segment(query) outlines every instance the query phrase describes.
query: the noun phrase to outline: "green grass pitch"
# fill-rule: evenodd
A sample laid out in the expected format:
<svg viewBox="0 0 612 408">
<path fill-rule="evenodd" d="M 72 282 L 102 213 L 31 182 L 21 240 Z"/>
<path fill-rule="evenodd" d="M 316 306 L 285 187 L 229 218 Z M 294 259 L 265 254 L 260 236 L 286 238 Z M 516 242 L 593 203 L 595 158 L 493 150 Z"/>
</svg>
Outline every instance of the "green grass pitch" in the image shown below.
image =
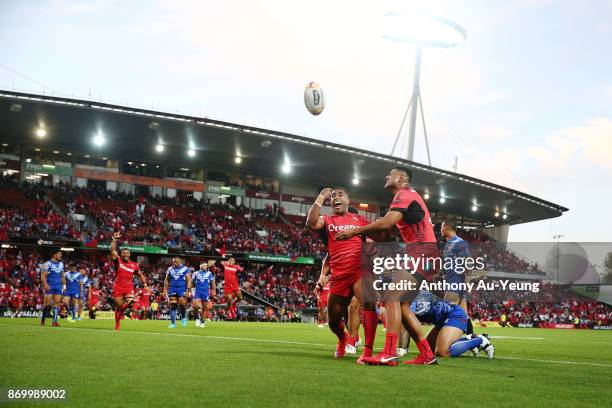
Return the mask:
<svg viewBox="0 0 612 408">
<path fill-rule="evenodd" d="M 484 407 L 609 406 L 612 399 L 612 332 L 532 329 L 490 329 L 498 357 L 491 361 L 482 355 L 477 359 L 467 355 L 456 359 L 441 359 L 439 366 L 417 367 L 408 366 L 388 367 L 357 366 L 353 355 L 337 361 L 332 357 L 335 346 L 334 337 L 328 329 L 319 329 L 315 324 L 229 323 L 212 322 L 202 329 L 196 328 L 192 321 L 187 328 L 167 329 L 168 321 L 124 321 L 122 332 L 114 332 L 111 320 L 63 322 L 61 328 L 39 327 L 37 319 L 0 319 L 0 388 L 67 389 L 68 401 L 43 406 L 123 407 L 228 406 L 346 407 L 355 406 L 452 407 L 479 406 Z M 377 347 L 381 346 L 384 334 L 379 326 Z M 19 406 L 24 404 L 12 402 L 9 406 Z"/>
</svg>

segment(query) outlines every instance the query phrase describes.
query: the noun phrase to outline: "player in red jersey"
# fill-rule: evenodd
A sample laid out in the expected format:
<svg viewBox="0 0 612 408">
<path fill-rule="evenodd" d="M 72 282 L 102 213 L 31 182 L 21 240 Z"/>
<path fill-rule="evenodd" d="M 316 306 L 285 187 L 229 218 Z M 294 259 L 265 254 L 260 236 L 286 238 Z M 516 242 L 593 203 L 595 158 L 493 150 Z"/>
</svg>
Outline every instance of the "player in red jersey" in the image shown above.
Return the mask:
<svg viewBox="0 0 612 408">
<path fill-rule="evenodd" d="M 149 286 L 145 286 L 139 289 L 138 294 L 140 298 L 140 308 L 136 309 L 140 320 L 147 320 L 150 309 L 150 304 L 151 290 L 147 287 Z"/>
<path fill-rule="evenodd" d="M 348 308 L 353 296 L 357 297 L 362 304 L 364 310 L 362 314 L 366 339 L 363 355 L 358 359 L 358 363 L 362 363 L 362 359 L 372 355 L 377 317 L 374 305 L 362 302 L 361 279 L 362 275 L 361 262 L 362 239 L 356 236 L 351 239 L 340 241 L 335 238 L 344 230 L 367 225 L 368 221 L 363 217 L 357 214 L 353 214 L 348 211 L 349 201 L 348 191 L 340 187 L 332 189 L 328 188 L 323 189 L 311 207 L 308 213 L 306 224 L 310 229 L 321 231 L 323 239 L 327 246 L 329 261 L 331 267 L 330 290 L 328 298 L 328 322 L 330 328 L 338 338 L 338 343 L 335 355 L 338 359 L 345 355 L 346 347 L 351 337 L 345 329 L 344 321 L 348 321 Z M 320 215 L 321 206 L 330 197 L 333 211 L 332 215 Z"/>
<path fill-rule="evenodd" d="M 95 319 L 96 312 L 98 308 L 99 304 L 100 297 L 101 291 L 100 289 L 96 288 L 91 284 L 88 288 L 88 305 L 89 315 L 90 319 Z"/>
<path fill-rule="evenodd" d="M 224 294 L 226 298 L 228 307 L 227 312 L 227 316 L 228 320 L 233 320 L 237 318 L 237 314 L 236 303 L 242 300 L 242 294 L 237 276 L 237 272 L 243 272 L 243 268 L 237 264 L 234 258 L 230 258 L 227 262 L 222 262 L 224 281 Z"/>
<path fill-rule="evenodd" d="M 407 245 L 408 254 L 415 257 L 422 255 L 433 257 L 437 255 L 437 244 L 428 209 L 422 198 L 410 185 L 412 178 L 412 173 L 408 168 L 401 166 L 395 166 L 385 178 L 385 189 L 394 194 L 390 207 L 384 217 L 366 226 L 345 230 L 335 237 L 339 240 L 352 240 L 357 236 L 379 231 L 386 231 L 394 225 L 398 228 L 404 241 Z M 423 333 L 422 326 L 410 308 L 410 303 L 419 292 L 415 290 L 404 293 L 395 292 L 386 294 L 389 298 L 385 299 L 387 326 L 385 348 L 375 357 L 366 359 L 366 363 L 381 365 L 398 365 L 397 348 L 398 335 L 403 324 L 414 340 L 419 350 L 418 357 L 404 363 L 409 364 L 436 364 L 437 361 Z M 426 268 L 420 268 L 413 273 L 401 273 L 401 279 L 414 282 L 417 287 L 422 280 L 431 281 L 437 270 Z"/>
<path fill-rule="evenodd" d="M 320 278 L 315 288 L 314 293 L 317 297 L 318 317 L 319 328 L 323 328 L 325 323 L 327 322 L 327 310 L 329 291 L 330 285 L 328 273 L 330 268 L 327 255 L 325 256 L 323 264 Z"/>
<path fill-rule="evenodd" d="M 145 277 L 141 271 L 137 262 L 131 261 L 129 249 L 125 248 L 121 249 L 120 256 L 117 251 L 116 246 L 116 242 L 120 237 L 120 233 L 115 233 L 113 236 L 110 249 L 111 258 L 114 264 L 116 276 L 112 292 L 112 296 L 114 300 L 115 318 L 115 330 L 120 330 L 120 322 L 121 318 L 127 309 L 131 306 L 134 301 L 134 292 L 133 277 L 135 273 L 145 289 L 147 285 Z"/>
</svg>

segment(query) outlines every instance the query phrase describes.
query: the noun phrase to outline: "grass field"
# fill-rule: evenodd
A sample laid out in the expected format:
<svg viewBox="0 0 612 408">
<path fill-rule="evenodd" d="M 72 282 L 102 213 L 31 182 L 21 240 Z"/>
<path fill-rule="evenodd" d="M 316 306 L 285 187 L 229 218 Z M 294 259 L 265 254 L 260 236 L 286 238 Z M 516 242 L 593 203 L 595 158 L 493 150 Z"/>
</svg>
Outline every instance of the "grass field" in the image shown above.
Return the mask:
<svg viewBox="0 0 612 408">
<path fill-rule="evenodd" d="M 335 347 L 334 338 L 327 328 L 321 330 L 312 324 L 210 323 L 203 329 L 195 328 L 192 322 L 187 328 L 167 329 L 167 321 L 124 321 L 122 332 L 115 332 L 111 321 L 105 320 L 64 323 L 61 328 L 40 327 L 36 319 L 0 319 L 0 388 L 67 389 L 68 401 L 56 405 L 93 407 L 122 406 L 146 407 L 201 406 L 327 406 L 340 407 L 359 406 L 464 407 L 470 404 L 483 407 L 516 406 L 610 406 L 612 399 L 612 332 L 533 329 L 490 329 L 498 357 L 491 361 L 482 356 L 477 359 L 470 356 L 442 360 L 438 366 L 420 367 L 405 366 L 391 367 L 357 366 L 352 355 L 338 361 L 331 357 Z M 379 328 L 377 343 L 379 348 L 385 337 Z"/>
</svg>

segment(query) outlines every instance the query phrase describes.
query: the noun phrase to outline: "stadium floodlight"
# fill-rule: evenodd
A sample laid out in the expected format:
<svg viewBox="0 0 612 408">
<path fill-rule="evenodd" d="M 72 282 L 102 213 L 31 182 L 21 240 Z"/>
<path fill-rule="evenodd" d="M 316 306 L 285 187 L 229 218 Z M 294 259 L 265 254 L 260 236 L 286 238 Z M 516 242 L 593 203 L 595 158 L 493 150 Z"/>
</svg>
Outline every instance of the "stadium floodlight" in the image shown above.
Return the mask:
<svg viewBox="0 0 612 408">
<path fill-rule="evenodd" d="M 242 158 L 240 156 L 236 156 L 234 161 L 235 161 L 236 164 L 240 164 L 242 162 Z"/>
<path fill-rule="evenodd" d="M 473 212 L 476 212 L 478 209 L 479 208 L 475 205 L 471 205 L 473 206 L 471 208 Z"/>
<path fill-rule="evenodd" d="M 42 127 L 40 127 L 36 129 L 35 133 L 37 137 L 42 138 L 44 138 L 47 134 L 47 130 Z"/>
<path fill-rule="evenodd" d="M 103 134 L 99 133 L 98 133 L 94 136 L 93 141 L 94 145 L 98 147 L 100 147 L 104 145 L 106 141 L 106 140 Z"/>
<path fill-rule="evenodd" d="M 444 204 L 446 200 L 446 198 L 444 197 L 440 197 L 439 202 L 441 203 L 439 204 Z"/>
<path fill-rule="evenodd" d="M 155 146 L 155 150 L 159 153 L 162 153 L 164 150 L 164 145 L 163 145 L 160 143 L 159 143 Z"/>
<path fill-rule="evenodd" d="M 187 153 L 189 157 L 195 157 L 196 153 L 197 152 L 193 149 L 188 149 Z"/>
<path fill-rule="evenodd" d="M 352 180 L 352 184 L 354 185 L 358 185 L 360 180 L 359 179 L 358 177 L 354 177 Z"/>
<path fill-rule="evenodd" d="M 53 152 L 54 154 L 58 154 L 61 152 L 57 150 L 54 150 Z"/>
<path fill-rule="evenodd" d="M 423 47 L 450 48 L 458 46 L 464 43 L 467 37 L 467 31 L 460 25 L 442 17 L 395 12 L 385 13 L 385 26 L 387 34 L 383 35 L 383 39 L 404 43 L 416 44 L 416 52 L 413 85 L 412 95 L 399 128 L 391 153 L 393 156 L 403 131 L 405 122 L 410 112 L 409 132 L 407 140 L 403 140 L 404 146 L 405 159 L 412 161 L 414 156 L 414 146 L 416 129 L 417 111 L 420 110 L 429 166 L 431 161 L 422 101 L 420 93 L 420 76 L 422 51 Z"/>
<path fill-rule="evenodd" d="M 503 214 L 502 218 L 505 220 L 506 218 L 507 220 L 507 214 Z"/>
<path fill-rule="evenodd" d="M 429 193 L 425 193 L 423 197 L 425 200 L 429 200 L 430 196 Z"/>
<path fill-rule="evenodd" d="M 289 174 L 291 171 L 291 167 L 289 163 L 287 162 L 285 162 L 282 167 L 281 170 L 284 174 Z"/>
<path fill-rule="evenodd" d="M 497 210 L 494 215 L 497 219 L 498 218 L 500 214 L 499 213 Z"/>
</svg>

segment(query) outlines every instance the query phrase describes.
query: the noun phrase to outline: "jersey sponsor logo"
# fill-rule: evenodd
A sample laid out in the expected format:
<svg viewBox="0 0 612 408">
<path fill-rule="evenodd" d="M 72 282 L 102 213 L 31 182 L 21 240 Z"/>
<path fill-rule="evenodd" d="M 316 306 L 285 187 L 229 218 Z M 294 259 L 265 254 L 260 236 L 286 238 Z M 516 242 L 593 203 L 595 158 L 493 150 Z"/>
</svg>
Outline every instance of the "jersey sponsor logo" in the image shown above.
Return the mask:
<svg viewBox="0 0 612 408">
<path fill-rule="evenodd" d="M 347 225 L 341 225 L 329 224 L 328 227 L 328 231 L 331 232 L 339 232 L 348 229 L 358 228 L 360 226 L 351 224 Z"/>
<path fill-rule="evenodd" d="M 135 268 L 130 268 L 126 266 L 122 263 L 120 263 L 119 266 L 119 268 L 125 271 L 133 274 L 135 272 Z"/>
</svg>

